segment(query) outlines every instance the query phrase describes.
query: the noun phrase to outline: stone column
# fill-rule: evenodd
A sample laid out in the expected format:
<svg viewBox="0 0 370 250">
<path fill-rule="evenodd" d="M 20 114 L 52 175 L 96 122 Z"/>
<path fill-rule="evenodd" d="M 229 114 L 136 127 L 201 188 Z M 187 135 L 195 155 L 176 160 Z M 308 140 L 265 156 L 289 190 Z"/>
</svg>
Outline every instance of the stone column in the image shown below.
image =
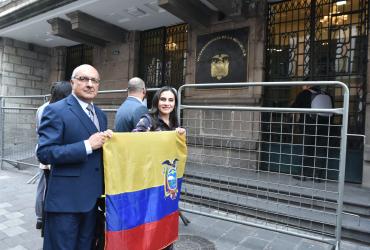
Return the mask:
<svg viewBox="0 0 370 250">
<path fill-rule="evenodd" d="M 70 78 L 70 76 L 66 76 L 65 74 L 66 67 L 65 69 L 66 63 L 66 47 L 62 46 L 58 47 L 53 48 L 51 53 L 52 55 L 51 60 L 51 64 L 49 81 L 50 83 L 56 81 L 66 80 Z"/>
</svg>

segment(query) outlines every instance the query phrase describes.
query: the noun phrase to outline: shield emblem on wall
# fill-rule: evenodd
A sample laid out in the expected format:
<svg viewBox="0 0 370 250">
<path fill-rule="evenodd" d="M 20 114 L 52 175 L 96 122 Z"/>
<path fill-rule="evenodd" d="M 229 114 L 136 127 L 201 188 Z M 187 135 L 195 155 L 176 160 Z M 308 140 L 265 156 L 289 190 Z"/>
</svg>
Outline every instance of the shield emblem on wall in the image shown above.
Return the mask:
<svg viewBox="0 0 370 250">
<path fill-rule="evenodd" d="M 197 43 L 196 74 L 196 83 L 202 83 L 227 82 L 245 82 L 247 77 L 247 53 L 248 31 L 245 27 L 241 29 L 232 30 L 197 36 Z"/>
</svg>

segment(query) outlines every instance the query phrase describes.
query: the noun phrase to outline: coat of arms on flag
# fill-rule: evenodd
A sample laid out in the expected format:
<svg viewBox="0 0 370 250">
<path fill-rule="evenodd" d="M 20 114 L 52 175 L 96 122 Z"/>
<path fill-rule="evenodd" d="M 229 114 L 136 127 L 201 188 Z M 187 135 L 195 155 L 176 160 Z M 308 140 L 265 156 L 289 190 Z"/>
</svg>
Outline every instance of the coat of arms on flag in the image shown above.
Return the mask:
<svg viewBox="0 0 370 250">
<path fill-rule="evenodd" d="M 164 185 L 165 195 L 166 197 L 170 197 L 171 199 L 175 199 L 177 195 L 178 190 L 177 187 L 177 172 L 176 163 L 179 159 L 175 159 L 171 162 L 169 159 L 161 163 L 164 167 L 163 173 L 164 175 Z"/>
</svg>

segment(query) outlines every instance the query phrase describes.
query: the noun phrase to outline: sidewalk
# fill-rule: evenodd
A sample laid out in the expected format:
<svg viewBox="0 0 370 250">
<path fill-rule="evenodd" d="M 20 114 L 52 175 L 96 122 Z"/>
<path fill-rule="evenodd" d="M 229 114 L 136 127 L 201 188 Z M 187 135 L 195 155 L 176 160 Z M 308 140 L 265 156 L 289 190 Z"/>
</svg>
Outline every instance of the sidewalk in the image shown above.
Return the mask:
<svg viewBox="0 0 370 250">
<path fill-rule="evenodd" d="M 318 250 L 328 250 L 332 247 L 323 243 L 265 230 L 242 225 L 238 225 L 228 222 L 188 213 L 184 213 L 191 222 L 188 226 L 184 226 L 180 220 L 180 236 L 175 245 L 175 250 L 198 250 L 205 249 L 210 250 L 214 249 L 221 250 L 254 250 L 258 249 L 271 250 L 303 250 L 307 249 Z M 34 198 L 35 196 L 36 184 L 29 184 L 25 183 L 33 176 L 28 173 L 18 172 L 15 170 L 0 170 L 0 250 L 37 250 L 42 249 L 42 239 L 40 236 L 40 231 L 35 229 Z M 370 246 L 366 246 L 344 241 L 342 244 L 341 250 L 370 250 Z"/>
</svg>

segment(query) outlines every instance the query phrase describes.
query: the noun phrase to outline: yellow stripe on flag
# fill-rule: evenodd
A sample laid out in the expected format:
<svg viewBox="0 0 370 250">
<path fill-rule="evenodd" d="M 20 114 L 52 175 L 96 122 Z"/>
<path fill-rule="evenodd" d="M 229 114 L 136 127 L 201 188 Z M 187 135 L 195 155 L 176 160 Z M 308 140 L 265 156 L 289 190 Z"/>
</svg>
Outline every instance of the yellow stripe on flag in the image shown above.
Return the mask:
<svg viewBox="0 0 370 250">
<path fill-rule="evenodd" d="M 154 187 L 160 186 L 164 184 L 164 176 L 163 171 L 164 167 L 162 163 L 167 160 L 173 161 L 174 159 L 178 159 L 177 165 L 177 178 L 182 178 L 184 172 L 187 153 L 186 143 L 186 139 L 185 135 L 180 135 L 175 131 L 164 131 L 160 132 L 114 133 L 112 138 L 107 141 L 103 147 L 104 168 L 105 182 L 105 193 L 112 195 L 127 192 L 131 192 Z"/>
</svg>

